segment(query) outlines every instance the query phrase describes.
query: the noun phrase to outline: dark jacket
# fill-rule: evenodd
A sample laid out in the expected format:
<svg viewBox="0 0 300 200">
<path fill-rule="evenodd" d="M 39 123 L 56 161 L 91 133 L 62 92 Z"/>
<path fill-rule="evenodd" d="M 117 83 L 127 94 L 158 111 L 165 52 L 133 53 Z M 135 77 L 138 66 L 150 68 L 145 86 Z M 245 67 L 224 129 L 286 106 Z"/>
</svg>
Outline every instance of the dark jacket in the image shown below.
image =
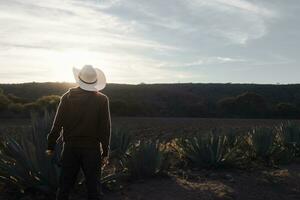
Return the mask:
<svg viewBox="0 0 300 200">
<path fill-rule="evenodd" d="M 63 142 L 68 143 L 74 146 L 89 148 L 99 148 L 101 142 L 102 149 L 105 154 L 107 154 L 109 150 L 110 137 L 111 133 L 111 122 L 109 105 L 109 101 L 108 97 L 100 92 L 94 92 L 86 91 L 78 87 L 75 88 L 72 88 L 62 96 L 58 107 L 51 131 L 47 136 L 48 142 L 48 149 L 53 150 L 57 141 L 62 131 L 62 138 Z"/>
</svg>

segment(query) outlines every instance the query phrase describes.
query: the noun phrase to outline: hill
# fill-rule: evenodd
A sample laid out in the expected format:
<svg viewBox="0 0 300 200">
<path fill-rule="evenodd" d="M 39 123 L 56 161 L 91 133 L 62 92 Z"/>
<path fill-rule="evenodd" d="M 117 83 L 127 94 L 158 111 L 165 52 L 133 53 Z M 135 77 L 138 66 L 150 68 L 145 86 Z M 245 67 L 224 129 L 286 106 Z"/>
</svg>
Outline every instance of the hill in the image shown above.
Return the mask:
<svg viewBox="0 0 300 200">
<path fill-rule="evenodd" d="M 102 91 L 109 96 L 111 103 L 113 114 L 123 116 L 160 116 L 203 117 L 276 117 L 285 117 L 290 111 L 292 118 L 299 117 L 300 99 L 300 84 L 286 85 L 239 84 L 220 84 L 185 83 L 181 84 L 140 84 L 136 85 L 124 84 L 110 84 Z M 72 83 L 57 83 L 50 82 L 46 83 L 1 84 L 0 85 L 5 95 L 12 94 L 29 102 L 34 101 L 43 96 L 54 95 L 61 95 L 71 87 L 76 85 Z M 278 116 L 278 108 L 282 114 Z M 252 112 L 255 108 L 260 109 Z"/>
</svg>

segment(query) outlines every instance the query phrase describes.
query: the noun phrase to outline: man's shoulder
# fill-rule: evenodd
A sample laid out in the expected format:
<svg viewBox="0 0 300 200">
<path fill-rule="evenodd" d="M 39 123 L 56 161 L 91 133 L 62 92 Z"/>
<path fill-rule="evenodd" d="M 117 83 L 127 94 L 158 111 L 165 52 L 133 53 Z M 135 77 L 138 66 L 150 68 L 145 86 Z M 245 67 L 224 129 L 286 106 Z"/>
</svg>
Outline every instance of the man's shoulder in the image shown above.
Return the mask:
<svg viewBox="0 0 300 200">
<path fill-rule="evenodd" d="M 79 90 L 78 87 L 72 87 L 74 88 L 69 88 L 68 91 L 67 91 L 61 95 L 61 100 L 63 100 L 67 98 L 68 98 L 69 95 L 72 95 L 70 94 Z"/>
<path fill-rule="evenodd" d="M 103 94 L 103 93 L 98 91 L 97 93 L 96 91 L 96 95 L 99 100 L 106 101 L 107 100 L 108 102 L 109 99 L 107 95 Z"/>
<path fill-rule="evenodd" d="M 72 88 L 71 88 L 61 96 L 61 98 L 62 100 L 68 98 L 69 94 L 70 95 L 72 96 L 72 92 L 74 94 L 79 94 L 77 95 L 81 94 L 81 93 L 86 95 L 88 93 L 82 93 L 82 90 L 80 88 L 76 87 Z M 99 91 L 98 92 L 94 92 L 94 93 L 96 97 L 99 101 L 107 101 L 109 100 L 108 96 Z"/>
<path fill-rule="evenodd" d="M 78 87 L 73 87 L 69 88 L 67 92 L 64 94 L 73 93 L 71 92 L 76 92 L 80 91 L 80 88 Z"/>
<path fill-rule="evenodd" d="M 66 99 L 70 92 L 69 89 L 68 91 L 62 94 L 61 96 L 61 100 L 62 100 Z"/>
</svg>

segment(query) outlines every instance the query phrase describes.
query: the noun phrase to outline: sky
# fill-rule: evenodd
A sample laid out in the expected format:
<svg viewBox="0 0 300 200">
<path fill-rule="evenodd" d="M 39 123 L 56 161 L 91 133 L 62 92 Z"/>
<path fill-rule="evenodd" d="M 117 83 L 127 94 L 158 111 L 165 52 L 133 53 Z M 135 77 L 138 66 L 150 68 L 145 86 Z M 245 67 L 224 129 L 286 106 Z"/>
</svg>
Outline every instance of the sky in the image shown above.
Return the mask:
<svg viewBox="0 0 300 200">
<path fill-rule="evenodd" d="M 247 83 L 274 84 L 299 83 L 300 77 L 300 0 L 141 0 L 0 0 L 0 83 L 43 82 L 49 81 L 74 82 L 72 67 L 80 68 L 87 63 L 103 70 L 109 83 L 127 83 L 131 84 L 148 83 Z"/>
</svg>

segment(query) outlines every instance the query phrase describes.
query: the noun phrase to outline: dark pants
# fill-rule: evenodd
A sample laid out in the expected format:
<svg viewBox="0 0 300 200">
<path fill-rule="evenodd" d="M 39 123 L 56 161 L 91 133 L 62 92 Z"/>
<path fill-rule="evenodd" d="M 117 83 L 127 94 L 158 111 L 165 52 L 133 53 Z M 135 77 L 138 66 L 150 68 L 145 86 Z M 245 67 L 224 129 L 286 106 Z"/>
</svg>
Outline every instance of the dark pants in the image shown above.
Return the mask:
<svg viewBox="0 0 300 200">
<path fill-rule="evenodd" d="M 90 149 L 79 147 L 75 147 L 64 143 L 64 145 L 61 156 L 61 168 L 62 166 L 59 183 L 59 187 L 57 193 L 57 200 L 68 200 L 70 191 L 73 187 L 80 169 L 81 168 L 84 174 L 87 188 L 88 196 L 89 200 L 100 200 L 100 188 L 101 166 L 101 157 L 100 148 L 88 148 Z"/>
</svg>

